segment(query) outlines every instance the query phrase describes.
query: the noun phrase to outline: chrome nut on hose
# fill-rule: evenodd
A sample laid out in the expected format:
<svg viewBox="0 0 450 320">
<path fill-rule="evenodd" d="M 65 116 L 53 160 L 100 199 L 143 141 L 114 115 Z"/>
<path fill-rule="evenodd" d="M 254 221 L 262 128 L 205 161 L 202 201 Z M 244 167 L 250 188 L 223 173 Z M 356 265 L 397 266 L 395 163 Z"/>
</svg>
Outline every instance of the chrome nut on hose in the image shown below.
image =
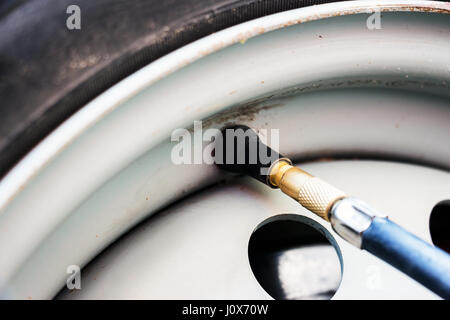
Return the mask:
<svg viewBox="0 0 450 320">
<path fill-rule="evenodd" d="M 363 234 L 371 225 L 373 218 L 378 217 L 387 217 L 379 213 L 363 202 L 354 198 L 348 197 L 349 198 L 342 199 L 338 201 L 332 206 L 329 217 L 330 217 L 330 222 L 334 231 L 347 241 L 356 247 L 361 248 Z"/>
</svg>

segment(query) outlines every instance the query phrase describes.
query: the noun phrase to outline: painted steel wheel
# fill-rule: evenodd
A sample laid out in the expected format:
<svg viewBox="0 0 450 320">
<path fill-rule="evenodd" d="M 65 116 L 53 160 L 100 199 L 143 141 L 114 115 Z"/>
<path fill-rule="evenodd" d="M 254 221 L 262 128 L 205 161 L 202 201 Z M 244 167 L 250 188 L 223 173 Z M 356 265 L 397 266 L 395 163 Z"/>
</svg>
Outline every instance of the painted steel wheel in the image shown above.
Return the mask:
<svg viewBox="0 0 450 320">
<path fill-rule="evenodd" d="M 220 128 L 227 124 L 245 124 L 259 131 L 279 129 L 280 151 L 315 174 L 382 209 L 404 226 L 429 242 L 435 239 L 429 225 L 433 210 L 450 197 L 450 150 L 446 143 L 450 136 L 450 53 L 449 3 L 430 1 L 352 1 L 324 3 L 303 1 L 80 1 L 82 30 L 66 30 L 65 25 L 67 1 L 36 0 L 27 2 L 5 2 L 0 7 L 0 59 L 2 69 L 0 135 L 0 253 L 0 295 L 4 298 L 198 298 L 295 299 L 328 298 L 342 299 L 437 298 L 434 294 L 387 265 L 343 242 L 326 224 L 285 197 L 244 178 L 228 176 L 209 164 L 183 165 L 173 164 L 171 133 L 178 128 L 192 129 L 195 121 L 202 121 L 203 129 Z M 273 234 L 297 226 L 304 238 L 285 237 L 300 250 L 280 245 L 269 252 L 257 244 L 268 240 L 275 245 Z M 66 282 L 71 265 L 82 267 L 82 290 L 66 291 Z M 306 283 L 297 272 L 322 271 L 316 282 Z M 370 28 L 369 19 L 380 16 L 380 27 Z M 312 255 L 301 243 L 317 246 Z M 274 262 L 272 268 L 260 268 L 261 264 Z"/>
</svg>

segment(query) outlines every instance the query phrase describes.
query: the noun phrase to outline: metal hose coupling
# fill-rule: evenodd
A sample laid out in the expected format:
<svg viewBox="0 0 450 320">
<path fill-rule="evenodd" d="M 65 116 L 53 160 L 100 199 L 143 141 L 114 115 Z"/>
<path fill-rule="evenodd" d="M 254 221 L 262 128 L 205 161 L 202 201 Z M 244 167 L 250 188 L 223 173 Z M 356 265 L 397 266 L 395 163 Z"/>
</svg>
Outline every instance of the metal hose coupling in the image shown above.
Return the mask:
<svg viewBox="0 0 450 320">
<path fill-rule="evenodd" d="M 289 159 L 283 158 L 273 164 L 270 170 L 269 179 L 270 184 L 274 187 L 279 187 L 281 191 L 297 201 L 304 207 L 324 219 L 330 222 L 335 232 L 343 238 L 355 246 L 361 248 L 363 232 L 367 230 L 370 226 L 374 217 L 383 217 L 368 205 L 359 200 L 347 196 L 344 192 L 316 177 L 296 167 L 294 167 Z"/>
<path fill-rule="evenodd" d="M 329 221 L 329 213 L 334 203 L 339 200 L 348 197 L 344 192 L 325 182 L 319 178 L 315 177 L 304 171 L 296 167 L 294 167 L 289 159 L 283 158 L 273 164 L 270 170 L 269 177 L 270 184 L 275 187 L 279 187 L 281 191 L 297 201 L 304 207 L 314 213 L 326 220 Z"/>
<path fill-rule="evenodd" d="M 381 214 L 365 203 L 355 198 L 347 197 L 336 202 L 332 207 L 329 214 L 330 220 L 333 230 L 350 243 L 358 248 L 362 248 L 362 243 L 363 233 L 371 226 L 372 222 L 375 217 L 387 217 Z"/>
</svg>

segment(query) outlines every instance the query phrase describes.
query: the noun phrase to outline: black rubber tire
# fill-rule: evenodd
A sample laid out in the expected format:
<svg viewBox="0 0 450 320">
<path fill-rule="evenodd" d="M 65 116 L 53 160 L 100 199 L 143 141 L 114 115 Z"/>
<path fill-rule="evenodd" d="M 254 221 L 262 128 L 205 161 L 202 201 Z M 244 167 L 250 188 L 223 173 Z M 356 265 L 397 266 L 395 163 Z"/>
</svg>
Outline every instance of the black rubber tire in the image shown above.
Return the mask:
<svg viewBox="0 0 450 320">
<path fill-rule="evenodd" d="M 67 118 L 96 96 L 123 78 L 156 59 L 186 44 L 212 33 L 239 23 L 277 12 L 334 1 L 319 0 L 129 0 L 2 0 L 0 7 L 0 178 L 41 140 Z M 81 9 L 81 30 L 67 30 L 67 6 L 77 4 Z"/>
</svg>

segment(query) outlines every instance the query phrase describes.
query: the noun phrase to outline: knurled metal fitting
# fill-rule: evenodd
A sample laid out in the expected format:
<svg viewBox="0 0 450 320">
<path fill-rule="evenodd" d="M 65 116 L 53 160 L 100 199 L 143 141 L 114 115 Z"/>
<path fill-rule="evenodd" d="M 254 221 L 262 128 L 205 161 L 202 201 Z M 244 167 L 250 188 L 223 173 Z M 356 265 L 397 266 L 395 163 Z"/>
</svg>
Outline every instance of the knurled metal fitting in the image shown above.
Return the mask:
<svg viewBox="0 0 450 320">
<path fill-rule="evenodd" d="M 320 179 L 298 168 L 293 166 L 290 162 L 281 160 L 272 166 L 269 176 L 269 180 L 272 185 L 280 188 L 282 192 L 288 195 L 300 203 L 304 207 L 314 213 L 326 220 L 329 221 L 329 213 L 334 203 L 339 200 L 348 196 L 345 193 Z"/>
</svg>

